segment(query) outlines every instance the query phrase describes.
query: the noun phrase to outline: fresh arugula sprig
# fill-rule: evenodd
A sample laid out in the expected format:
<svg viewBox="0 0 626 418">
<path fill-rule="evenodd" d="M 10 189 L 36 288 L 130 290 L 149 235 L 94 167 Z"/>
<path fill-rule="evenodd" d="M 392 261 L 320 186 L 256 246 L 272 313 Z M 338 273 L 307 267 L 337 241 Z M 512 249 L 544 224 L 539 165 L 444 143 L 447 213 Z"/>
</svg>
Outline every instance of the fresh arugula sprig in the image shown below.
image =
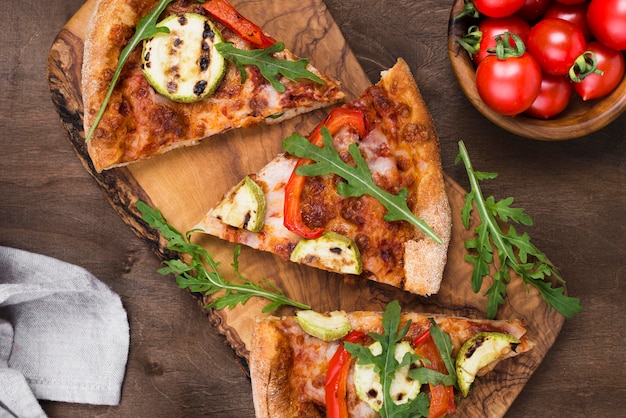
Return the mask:
<svg viewBox="0 0 626 418">
<path fill-rule="evenodd" d="M 287 78 L 292 81 L 299 79 L 308 79 L 320 84 L 324 84 L 323 80 L 315 74 L 305 68 L 308 66 L 308 60 L 304 58 L 300 58 L 294 61 L 275 58 L 273 54 L 284 50 L 285 46 L 283 42 L 277 42 L 267 48 L 259 49 L 246 50 L 235 48 L 231 42 L 225 42 L 214 45 L 219 53 L 226 59 L 234 63 L 241 73 L 241 82 L 244 83 L 247 79 L 245 65 L 252 65 L 258 67 L 261 73 L 271 84 L 276 91 L 281 92 L 285 92 L 285 87 L 278 78 L 279 74 Z"/>
<path fill-rule="evenodd" d="M 401 328 L 401 307 L 397 300 L 393 300 L 387 306 L 382 316 L 383 334 L 369 333 L 368 335 L 382 346 L 381 354 L 375 355 L 366 347 L 362 345 L 348 342 L 343 343 L 346 350 L 357 359 L 357 364 L 369 364 L 374 365 L 374 370 L 378 373 L 383 391 L 383 403 L 379 412 L 382 418 L 401 417 L 428 417 L 429 402 L 428 395 L 424 392 L 420 392 L 416 398 L 404 404 L 396 404 L 392 398 L 390 392 L 391 385 L 397 372 L 403 367 L 419 361 L 429 361 L 413 353 L 407 352 L 399 362 L 395 357 L 395 347 L 406 335 L 411 324 L 409 319 Z M 429 383 L 435 385 L 443 384 L 449 386 L 454 385 L 457 380 L 450 336 L 442 331 L 431 318 L 432 327 L 430 328 L 431 334 L 449 373 L 448 375 L 423 367 L 412 368 L 409 372 L 409 376 L 422 384 Z"/>
<path fill-rule="evenodd" d="M 424 234 L 439 244 L 443 242 L 425 221 L 417 217 L 407 206 L 407 191 L 405 187 L 394 195 L 382 189 L 374 183 L 371 172 L 356 143 L 351 144 L 347 149 L 356 163 L 355 167 L 344 162 L 337 151 L 332 147 L 332 136 L 324 125 L 321 130 L 323 141 L 323 147 L 317 146 L 295 132 L 283 141 L 282 146 L 287 152 L 302 158 L 308 158 L 315 161 L 315 163 L 300 166 L 296 171 L 297 175 L 314 176 L 330 174 L 336 174 L 346 181 L 338 183 L 338 193 L 343 196 L 357 197 L 367 194 L 377 199 L 387 210 L 384 219 L 390 221 L 404 220 L 419 228 Z"/>
<path fill-rule="evenodd" d="M 138 45 L 143 41 L 152 37 L 158 33 L 169 33 L 168 27 L 156 27 L 157 19 L 164 10 L 173 0 L 159 0 L 158 4 L 148 14 L 141 18 L 136 27 L 135 33 L 128 43 L 123 49 L 120 55 L 117 66 L 102 104 L 84 141 L 89 141 L 98 125 L 105 112 L 107 106 L 120 75 L 123 67 L 134 49 Z"/>
<path fill-rule="evenodd" d="M 510 197 L 496 202 L 493 197 L 484 198 L 479 184 L 480 180 L 497 178 L 497 173 L 474 171 L 464 142 L 459 141 L 459 153 L 454 163 L 463 162 L 470 181 L 471 191 L 467 193 L 462 213 L 462 223 L 467 230 L 470 226 L 470 217 L 475 205 L 481 222 L 475 229 L 475 238 L 465 241 L 465 247 L 474 252 L 465 256 L 466 260 L 474 264 L 471 282 L 473 291 L 477 293 L 481 289 L 484 277 L 490 273 L 489 265 L 494 262 L 494 246 L 497 252 L 499 262 L 493 277 L 493 282 L 485 294 L 488 298 L 487 313 L 488 318 L 494 318 L 507 293 L 507 285 L 511 279 L 509 268 L 520 276 L 524 283 L 536 287 L 545 301 L 558 312 L 567 317 L 571 317 L 583 310 L 579 299 L 564 295 L 564 286 L 552 287 L 549 277 L 555 277 L 560 283 L 565 283 L 558 271 L 547 259 L 546 255 L 531 243 L 528 233 L 519 234 L 513 225 L 509 225 L 508 232 L 504 233 L 498 222 L 497 218 L 503 222 L 511 221 L 528 226 L 532 225 L 532 219 L 520 209 L 510 207 L 514 199 Z"/>
<path fill-rule="evenodd" d="M 282 306 L 291 306 L 302 309 L 310 309 L 309 306 L 290 299 L 269 284 L 270 290 L 250 281 L 240 274 L 238 259 L 240 252 L 240 246 L 235 249 L 232 266 L 240 283 L 235 283 L 224 278 L 218 270 L 219 263 L 201 246 L 190 242 L 190 235 L 194 230 L 188 231 L 185 236 L 167 223 L 158 209 L 153 209 L 143 201 L 137 201 L 137 207 L 142 215 L 142 219 L 152 227 L 157 229 L 164 238 L 168 240 L 167 247 L 169 249 L 189 256 L 191 262 L 187 263 L 179 259 L 174 259 L 163 262 L 165 266 L 157 271 L 162 275 L 174 274 L 180 288 L 188 289 L 192 292 L 202 293 L 206 295 L 213 295 L 219 291 L 225 291 L 221 296 L 217 296 L 206 308 L 222 309 L 226 307 L 233 309 L 238 304 L 244 305 L 251 297 L 260 297 L 271 301 L 264 307 L 263 312 L 275 311 Z"/>
</svg>

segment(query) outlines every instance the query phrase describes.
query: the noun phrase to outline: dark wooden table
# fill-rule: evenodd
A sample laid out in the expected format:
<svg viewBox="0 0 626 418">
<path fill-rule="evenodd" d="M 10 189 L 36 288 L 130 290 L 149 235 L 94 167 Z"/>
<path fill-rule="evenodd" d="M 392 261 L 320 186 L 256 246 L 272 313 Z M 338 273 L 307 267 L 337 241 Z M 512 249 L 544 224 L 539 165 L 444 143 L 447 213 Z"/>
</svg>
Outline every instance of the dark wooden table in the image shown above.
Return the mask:
<svg viewBox="0 0 626 418">
<path fill-rule="evenodd" d="M 498 179 L 484 184 L 485 192 L 499 198 L 515 196 L 515 206 L 523 207 L 536 223 L 529 231 L 535 244 L 560 268 L 570 294 L 580 298 L 586 311 L 566 321 L 557 341 L 510 410 L 508 417 L 544 416 L 621 416 L 626 395 L 625 357 L 626 287 L 621 281 L 624 274 L 626 223 L 626 114 L 596 134 L 564 142 L 539 142 L 510 135 L 483 118 L 462 95 L 451 72 L 445 44 L 450 0 L 325 1 L 371 81 L 377 81 L 380 72 L 402 57 L 410 64 L 435 121 L 441 140 L 444 170 L 462 186 L 467 187 L 466 174 L 453 162 L 458 150 L 456 141 L 465 140 L 476 169 L 500 173 Z M 82 0 L 69 0 L 41 3 L 2 1 L 0 108 L 0 244 L 48 255 L 86 268 L 120 294 L 130 320 L 131 346 L 121 405 L 109 407 L 43 402 L 46 412 L 52 417 L 129 416 L 177 416 L 253 417 L 250 384 L 239 361 L 190 296 L 173 282 L 155 272 L 161 263 L 144 242 L 136 237 L 110 206 L 104 195 L 77 159 L 57 116 L 49 95 L 45 71 L 47 53 L 57 33 L 82 4 Z"/>
</svg>

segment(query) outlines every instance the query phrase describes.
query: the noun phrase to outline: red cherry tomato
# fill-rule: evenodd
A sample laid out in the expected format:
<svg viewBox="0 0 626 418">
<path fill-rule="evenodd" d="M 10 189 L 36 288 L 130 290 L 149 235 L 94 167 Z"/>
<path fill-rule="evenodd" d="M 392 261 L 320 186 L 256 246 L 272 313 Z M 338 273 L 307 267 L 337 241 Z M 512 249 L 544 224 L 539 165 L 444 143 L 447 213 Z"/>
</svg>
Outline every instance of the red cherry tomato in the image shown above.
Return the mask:
<svg viewBox="0 0 626 418">
<path fill-rule="evenodd" d="M 557 76 L 544 74 L 542 80 L 540 90 L 538 96 L 529 109 L 526 110 L 525 114 L 532 117 L 540 119 L 548 119 L 561 113 L 567 106 L 572 95 L 572 84 L 568 78 L 564 76 Z"/>
<path fill-rule="evenodd" d="M 526 0 L 474 0 L 473 2 L 475 7 L 482 15 L 492 17 L 503 17 L 512 15 L 520 9 L 524 4 Z"/>
<path fill-rule="evenodd" d="M 588 0 L 555 0 L 555 2 L 556 2 L 567 5 L 580 4 L 585 2 Z"/>
<path fill-rule="evenodd" d="M 526 0 L 522 8 L 517 11 L 516 15 L 529 22 L 533 21 L 541 17 L 549 6 L 553 0 Z"/>
<path fill-rule="evenodd" d="M 626 0 L 592 0 L 589 4 L 587 14 L 587 19 L 591 32 L 598 41 L 614 49 L 621 50 L 626 50 Z"/>
<path fill-rule="evenodd" d="M 621 51 L 616 50 L 594 41 L 587 44 L 587 50 L 594 52 L 597 60 L 597 68 L 602 74 L 595 73 L 588 75 L 580 82 L 573 83 L 574 90 L 585 100 L 595 99 L 608 95 L 623 80 L 626 66 L 624 57 Z"/>
<path fill-rule="evenodd" d="M 524 52 L 512 55 L 506 54 L 502 56 L 498 55 L 490 55 L 481 62 L 476 71 L 476 84 L 479 95 L 485 104 L 498 113 L 505 115 L 516 115 L 523 112 L 529 108 L 536 98 L 539 92 L 542 76 L 540 66 L 530 54 Z"/>
<path fill-rule="evenodd" d="M 557 2 L 553 2 L 546 10 L 543 18 L 557 18 L 569 21 L 578 27 L 581 31 L 586 41 L 590 41 L 592 37 L 587 20 L 587 13 L 588 3 L 569 4 L 565 4 Z"/>
<path fill-rule="evenodd" d="M 537 61 L 545 73 L 556 75 L 566 75 L 578 56 L 579 56 L 585 51 L 586 43 L 582 32 L 572 23 L 561 19 L 550 18 L 543 19 L 533 26 L 528 36 L 527 45 L 527 50 Z"/>
<path fill-rule="evenodd" d="M 500 35 L 507 31 L 516 34 L 521 38 L 523 42 L 526 42 L 530 30 L 530 26 L 526 21 L 519 17 L 515 16 L 510 16 L 501 18 L 492 18 L 488 17 L 483 19 L 477 26 L 482 33 L 479 51 L 472 56 L 475 65 L 477 65 L 489 54 L 488 50 L 496 47 L 496 36 Z"/>
</svg>

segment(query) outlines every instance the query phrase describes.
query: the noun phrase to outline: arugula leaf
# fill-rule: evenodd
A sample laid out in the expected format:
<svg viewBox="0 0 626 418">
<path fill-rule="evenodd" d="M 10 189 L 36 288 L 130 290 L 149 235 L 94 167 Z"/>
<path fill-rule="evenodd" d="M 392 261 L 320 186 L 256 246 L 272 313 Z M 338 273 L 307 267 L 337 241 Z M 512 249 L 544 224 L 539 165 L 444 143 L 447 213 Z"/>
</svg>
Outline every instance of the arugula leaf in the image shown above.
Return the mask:
<svg viewBox="0 0 626 418">
<path fill-rule="evenodd" d="M 243 50 L 235 48 L 231 42 L 224 42 L 215 45 L 218 52 L 228 60 L 234 63 L 240 71 L 242 84 L 246 81 L 246 74 L 245 65 L 252 65 L 258 67 L 262 74 L 271 84 L 276 91 L 281 92 L 285 92 L 285 87 L 278 79 L 279 74 L 292 81 L 299 79 L 308 79 L 319 84 L 324 84 L 323 80 L 315 74 L 306 69 L 309 61 L 303 57 L 294 61 L 278 59 L 272 56 L 272 54 L 283 51 L 285 47 L 284 43 L 278 42 L 264 49 Z"/>
<path fill-rule="evenodd" d="M 384 220 L 389 221 L 404 220 L 419 228 L 424 234 L 439 244 L 443 241 L 430 227 L 426 222 L 416 216 L 407 206 L 407 191 L 405 187 L 396 195 L 387 192 L 376 185 L 372 178 L 372 174 L 366 162 L 355 143 L 349 146 L 348 151 L 356 163 L 356 167 L 347 164 L 340 158 L 339 153 L 332 147 L 332 136 L 324 125 L 321 130 L 324 147 L 317 146 L 295 132 L 283 141 L 282 147 L 288 152 L 299 157 L 313 159 L 315 163 L 300 166 L 295 173 L 305 176 L 315 176 L 329 174 L 336 174 L 346 181 L 338 183 L 338 193 L 343 196 L 357 197 L 367 194 L 377 199 L 387 210 Z"/>
<path fill-rule="evenodd" d="M 226 307 L 233 308 L 239 304 L 243 305 L 251 298 L 256 296 L 267 299 L 271 302 L 263 308 L 263 312 L 273 311 L 284 305 L 296 307 L 302 309 L 310 309 L 310 307 L 288 298 L 266 281 L 266 288 L 254 283 L 242 276 L 239 270 L 238 258 L 240 253 L 240 246 L 235 249 L 232 266 L 240 283 L 229 282 L 222 276 L 218 270 L 219 263 L 201 246 L 190 242 L 190 235 L 193 230 L 187 232 L 185 236 L 167 223 L 158 209 L 153 209 L 143 201 L 137 201 L 137 208 L 142 214 L 142 219 L 152 227 L 157 229 L 164 238 L 168 240 L 167 248 L 189 256 L 191 262 L 187 263 L 179 259 L 168 260 L 162 263 L 166 266 L 157 271 L 162 275 L 174 274 L 180 288 L 188 289 L 192 292 L 202 293 L 206 295 L 212 295 L 219 291 L 225 291 L 222 295 L 215 298 L 206 308 L 222 309 Z"/>
<path fill-rule="evenodd" d="M 460 140 L 459 145 L 460 152 L 454 163 L 463 162 L 470 181 L 471 191 L 467 193 L 462 213 L 463 226 L 468 230 L 470 226 L 470 217 L 473 210 L 477 210 L 481 223 L 475 229 L 475 238 L 465 241 L 465 246 L 474 253 L 466 255 L 466 260 L 474 264 L 472 276 L 472 286 L 474 293 L 480 291 L 485 276 L 489 274 L 489 266 L 494 260 L 494 246 L 497 250 L 498 262 L 493 283 L 484 295 L 488 296 L 487 316 L 491 319 L 495 317 L 499 308 L 504 302 L 506 295 L 506 287 L 511 279 L 509 268 L 518 274 L 525 284 L 531 285 L 538 289 L 543 299 L 558 312 L 567 317 L 571 317 L 583 310 L 579 299 L 566 296 L 562 286 L 553 287 L 548 279 L 551 275 L 560 282 L 565 283 L 558 271 L 547 259 L 546 255 L 533 245 L 528 234 L 518 234 L 514 226 L 510 225 L 507 233 L 503 232 L 497 220 L 507 222 L 511 221 L 528 226 L 532 225 L 532 219 L 520 209 L 512 208 L 513 198 L 509 198 L 496 202 L 493 197 L 484 198 L 479 184 L 479 180 L 496 178 L 498 174 L 474 171 L 464 143 Z"/>
<path fill-rule="evenodd" d="M 443 332 L 436 322 L 432 318 L 428 318 L 432 325 L 430 329 L 431 336 L 440 355 L 442 360 L 446 366 L 447 374 L 424 367 L 415 368 L 410 370 L 409 377 L 422 383 L 428 383 L 434 385 L 438 385 L 442 384 L 446 386 L 452 386 L 456 384 L 457 378 L 455 363 L 455 359 L 452 355 L 453 345 L 450 337 L 447 333 Z M 420 359 L 423 361 L 427 359 Z"/>
<path fill-rule="evenodd" d="M 406 322 L 404 326 L 400 329 L 401 313 L 401 308 L 397 300 L 393 300 L 387 306 L 382 316 L 383 334 L 369 333 L 370 337 L 381 345 L 382 349 L 381 354 L 375 355 L 364 345 L 347 342 L 343 343 L 346 350 L 357 359 L 358 364 L 372 364 L 379 377 L 384 393 L 383 404 L 379 412 L 382 417 L 427 417 L 430 402 L 426 393 L 422 392 L 414 399 L 404 404 L 396 404 L 390 395 L 390 388 L 396 373 L 403 367 L 419 360 L 427 362 L 429 361 L 413 353 L 407 353 L 399 363 L 395 357 L 395 347 L 406 335 L 411 324 L 410 320 Z M 409 372 L 409 377 L 423 384 L 429 383 L 435 385 L 443 384 L 449 386 L 455 385 L 457 378 L 455 368 L 455 360 L 452 355 L 453 348 L 450 336 L 441 330 L 434 320 L 430 318 L 432 326 L 429 330 L 448 372 L 447 375 L 440 372 L 423 367 L 412 368 Z"/>
<path fill-rule="evenodd" d="M 159 33 L 169 33 L 168 27 L 156 27 L 157 19 L 164 10 L 173 0 L 160 0 L 154 9 L 140 20 L 136 28 L 135 33 L 127 45 L 123 49 L 120 55 L 117 66 L 104 99 L 89 131 L 86 136 L 85 142 L 88 142 L 93 134 L 105 112 L 107 106 L 124 65 L 132 52 L 142 41 L 150 38 Z"/>
<path fill-rule="evenodd" d="M 374 364 L 374 370 L 378 373 L 383 390 L 383 403 L 379 412 L 382 418 L 413 416 L 427 416 L 429 403 L 427 395 L 422 391 L 414 400 L 404 404 L 396 404 L 390 394 L 390 387 L 397 371 L 403 367 L 414 362 L 419 359 L 417 355 L 407 352 L 400 363 L 395 359 L 395 347 L 407 334 L 411 321 L 407 321 L 404 326 L 400 329 L 401 307 L 397 300 L 393 300 L 387 306 L 382 316 L 383 334 L 372 333 L 368 334 L 372 339 L 380 343 L 382 350 L 380 354 L 374 355 L 368 348 L 358 344 L 344 342 L 345 349 L 357 358 L 358 364 Z"/>
</svg>

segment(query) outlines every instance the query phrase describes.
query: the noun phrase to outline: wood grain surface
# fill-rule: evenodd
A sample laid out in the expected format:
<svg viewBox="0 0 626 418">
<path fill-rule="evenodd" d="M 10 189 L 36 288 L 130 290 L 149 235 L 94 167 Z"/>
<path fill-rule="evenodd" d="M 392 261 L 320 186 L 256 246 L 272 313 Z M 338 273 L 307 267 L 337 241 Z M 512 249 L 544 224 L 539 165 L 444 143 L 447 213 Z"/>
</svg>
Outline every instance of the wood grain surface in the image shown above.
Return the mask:
<svg viewBox="0 0 626 418">
<path fill-rule="evenodd" d="M 549 143 L 528 140 L 503 131 L 477 112 L 458 87 L 447 55 L 447 28 L 452 2 L 407 0 L 359 2 L 351 0 L 326 0 L 325 4 L 371 83 L 401 55 L 410 64 L 437 126 L 442 145 L 442 162 L 450 178 L 467 188 L 465 171 L 454 163 L 458 140 L 464 139 L 476 168 L 501 174 L 484 185 L 485 191 L 499 198 L 514 196 L 517 207 L 524 207 L 536 222 L 529 230 L 534 242 L 549 255 L 567 280 L 569 294 L 580 297 L 586 312 L 566 321 L 556 341 L 505 416 L 509 417 L 546 416 L 555 417 L 620 416 L 623 412 L 621 399 L 626 395 L 626 377 L 622 372 L 626 349 L 622 335 L 611 331 L 626 326 L 623 304 L 626 294 L 622 281 L 626 206 L 625 119 L 622 115 L 601 131 L 575 140 Z M 50 99 L 50 86 L 46 71 L 50 49 L 63 27 L 83 6 L 83 0 L 52 1 L 43 7 L 10 0 L 3 3 L 3 30 L 0 87 L 0 119 L 3 163 L 0 169 L 0 243 L 52 256 L 87 268 L 121 296 L 131 324 L 131 345 L 121 404 L 114 407 L 42 402 L 51 417 L 134 416 L 168 416 L 253 417 L 250 388 L 244 365 L 193 298 L 169 279 L 156 274 L 160 261 L 144 238 L 138 238 L 112 207 L 101 183 L 89 174 L 65 131 L 80 114 L 62 114 L 60 127 L 57 107 Z M 249 1 L 246 8 L 259 2 Z"/>
<path fill-rule="evenodd" d="M 66 122 L 71 141 L 88 170 L 97 180 L 122 218 L 164 257 L 171 258 L 162 238 L 139 220 L 135 202 L 142 199 L 160 210 L 167 221 L 180 231 L 190 230 L 232 185 L 248 173 L 255 172 L 281 151 L 279 143 L 295 129 L 305 136 L 322 118 L 323 113 L 309 114 L 279 125 L 234 130 L 220 137 L 207 139 L 201 145 L 177 150 L 150 160 L 102 173 L 95 172 L 85 151 L 84 134 L 81 130 L 80 69 L 85 23 L 95 2 L 89 1 L 66 26 L 51 49 L 48 70 L 52 94 L 62 116 L 73 115 Z M 465 252 L 464 241 L 471 235 L 463 229 L 460 218 L 465 192 L 448 177 L 447 188 L 453 215 L 453 230 L 442 288 L 436 296 L 420 298 L 392 288 L 361 281 L 345 280 L 338 275 L 283 261 L 273 255 L 243 248 L 240 261 L 243 275 L 257 281 L 265 279 L 292 298 L 321 311 L 336 310 L 383 310 L 386 303 L 394 299 L 400 300 L 404 309 L 474 317 L 484 317 L 486 299 L 472 291 L 470 283 L 471 265 L 464 260 Z M 314 65 L 344 83 L 349 97 L 354 97 L 371 84 L 320 0 L 297 2 L 287 1 L 258 2 L 257 7 L 240 9 L 246 16 L 261 24 L 273 36 L 284 41 L 301 56 L 311 57 Z M 498 318 L 519 318 L 526 323 L 529 337 L 537 346 L 523 358 L 506 362 L 488 376 L 460 405 L 459 415 L 503 415 L 553 344 L 562 326 L 563 317 L 548 308 L 536 290 L 527 291 L 518 280 L 508 288 L 509 299 Z M 265 315 L 262 310 L 268 301 L 254 298 L 244 305 L 222 310 L 208 310 L 209 316 L 239 356 L 247 358 L 255 319 Z M 234 245 L 201 234 L 195 238 L 224 266 L 232 260 Z M 282 14 L 293 17 L 292 22 L 301 22 L 287 27 L 273 26 L 271 18 Z M 291 310 L 283 309 L 272 314 L 290 314 Z M 316 41 L 300 39 L 316 36 Z M 302 46 L 316 44 L 314 50 Z"/>
</svg>

